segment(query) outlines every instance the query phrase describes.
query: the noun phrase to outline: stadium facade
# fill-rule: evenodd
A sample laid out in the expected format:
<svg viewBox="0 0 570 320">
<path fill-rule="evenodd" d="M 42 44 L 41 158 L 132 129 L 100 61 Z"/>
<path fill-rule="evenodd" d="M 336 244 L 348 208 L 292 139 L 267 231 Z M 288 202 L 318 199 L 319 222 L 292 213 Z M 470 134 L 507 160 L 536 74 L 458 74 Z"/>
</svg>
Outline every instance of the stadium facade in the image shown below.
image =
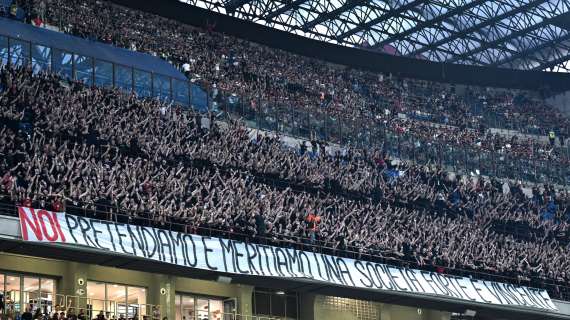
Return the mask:
<svg viewBox="0 0 570 320">
<path fill-rule="evenodd" d="M 82 310 L 93 319 L 102 311 L 108 318 L 125 318 L 168 319 L 349 319 L 438 320 L 452 319 L 470 319 L 469 315 L 479 314 L 480 319 L 570 319 L 569 305 L 565 302 L 550 299 L 547 293 L 530 288 L 521 288 L 471 278 L 467 280 L 377 264 L 371 267 L 364 261 L 360 263 L 347 259 L 327 257 L 310 251 L 296 251 L 293 255 L 289 250 L 243 243 L 235 240 L 182 234 L 172 231 L 96 220 L 29 208 L 19 208 L 19 217 L 2 216 L 0 226 L 1 247 L 0 262 L 0 276 L 5 304 L 3 312 L 20 312 L 29 304 L 48 312 L 73 310 L 78 315 Z"/>
<path fill-rule="evenodd" d="M 307 249 L 280 248 L 212 235 L 194 235 L 177 230 L 107 221 L 26 207 L 4 208 L 0 220 L 0 294 L 3 298 L 2 313 L 10 317 L 23 312 L 30 303 L 47 311 L 86 312 L 90 319 L 101 313 L 110 318 L 127 318 L 191 320 L 198 319 L 303 319 L 350 319 L 415 320 L 486 319 L 570 319 L 570 305 L 566 302 L 555 300 L 544 290 L 470 277 L 461 277 L 369 262 L 364 259 L 337 257 Z M 130 65 L 128 60 L 137 58 L 120 52 L 106 53 L 112 66 L 105 79 L 97 79 L 95 61 L 97 52 L 93 52 L 92 65 L 82 69 L 82 60 L 74 57 L 90 54 L 89 50 L 80 52 L 85 43 L 75 39 L 62 39 L 57 43 L 42 43 L 42 34 L 31 34 L 23 38 L 21 28 L 5 21 L 3 33 L 9 37 L 8 57 L 22 57 L 24 64 L 42 64 L 40 47 L 59 48 L 61 61 L 71 61 L 68 70 L 60 63 L 55 64 L 61 72 L 70 72 L 70 77 L 77 79 L 85 69 L 91 76 L 90 84 L 97 85 L 97 81 L 108 81 L 107 85 L 134 87 L 135 69 L 149 74 L 140 90 L 149 91 L 157 98 L 162 98 L 165 87 L 169 97 L 177 97 L 191 104 L 191 84 L 176 86 L 177 72 L 149 57 L 144 65 Z M 468 83 L 508 85 L 512 78 L 520 80 L 512 87 L 531 87 L 541 80 L 547 80 L 551 89 L 562 91 L 568 88 L 568 77 L 537 72 L 523 73 L 529 76 L 522 80 L 516 77 L 521 71 L 498 70 L 446 65 L 437 75 L 429 75 L 435 68 L 439 70 L 442 65 L 419 61 L 417 70 L 407 69 L 408 73 L 420 77 Z M 411 60 L 391 56 L 387 61 L 373 63 L 368 67 L 385 69 L 391 60 L 403 65 Z M 286 46 L 306 49 L 304 40 L 290 38 Z M 345 55 L 339 50 L 337 58 L 333 52 L 328 58 L 342 60 Z M 478 75 L 479 79 L 471 79 L 462 72 Z M 124 78 L 120 76 L 121 67 L 128 69 Z M 146 66 L 163 67 L 156 70 L 147 70 Z M 325 52 L 326 46 L 312 43 Z M 406 73 L 406 68 L 394 67 L 402 73 Z M 161 72 L 167 73 L 170 78 L 161 78 Z M 377 57 L 363 53 L 372 61 Z M 51 56 L 50 66 L 57 61 Z M 359 62 L 352 56 L 351 63 Z M 253 26 L 245 25 L 242 31 Z M 177 95 L 175 88 L 183 92 Z"/>
</svg>

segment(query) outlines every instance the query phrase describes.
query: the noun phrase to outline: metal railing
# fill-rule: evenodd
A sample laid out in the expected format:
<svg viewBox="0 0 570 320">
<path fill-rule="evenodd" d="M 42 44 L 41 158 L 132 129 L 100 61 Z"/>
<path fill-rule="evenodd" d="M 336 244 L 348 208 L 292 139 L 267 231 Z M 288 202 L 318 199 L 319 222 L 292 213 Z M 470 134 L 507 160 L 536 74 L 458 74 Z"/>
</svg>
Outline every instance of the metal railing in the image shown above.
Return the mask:
<svg viewBox="0 0 570 320">
<path fill-rule="evenodd" d="M 207 91 L 200 97 L 195 92 L 202 89 L 186 81 L 171 79 L 164 82 L 169 88 L 169 93 L 165 95 L 155 89 L 163 86 L 157 83 L 166 77 L 109 62 L 83 56 L 53 48 L 46 47 L 6 36 L 0 36 L 0 64 L 11 64 L 16 66 L 31 65 L 34 72 L 47 71 L 59 74 L 64 78 L 81 81 L 87 85 L 111 86 L 135 92 L 141 97 L 152 96 L 170 99 L 179 104 L 193 107 L 199 111 L 209 111 L 219 115 L 219 119 L 230 118 L 242 118 L 249 127 L 277 132 L 287 135 L 307 139 L 319 139 L 342 145 L 348 145 L 369 149 L 383 149 L 391 156 L 424 164 L 437 164 L 451 171 L 466 174 L 477 171 L 485 175 L 533 182 L 566 185 L 570 183 L 570 148 L 555 146 L 554 150 L 555 158 L 541 154 L 538 146 L 545 145 L 537 143 L 533 156 L 515 155 L 508 150 L 502 151 L 491 151 L 467 145 L 451 145 L 446 143 L 428 140 L 409 134 L 397 134 L 382 121 L 368 117 L 345 118 L 341 116 L 333 116 L 324 109 L 306 109 L 302 106 L 296 106 L 287 100 L 263 100 L 258 97 L 242 97 L 230 95 L 217 91 Z M 128 74 L 126 82 L 121 80 L 121 69 Z M 174 92 L 175 87 L 185 92 Z"/>
<path fill-rule="evenodd" d="M 156 305 L 150 304 L 128 303 L 125 301 L 120 301 L 105 299 L 91 298 L 87 296 L 73 295 L 68 295 L 56 294 L 56 303 L 54 307 L 54 312 L 63 312 L 67 314 L 71 312 L 76 315 L 83 313 L 87 319 L 96 319 L 99 314 L 103 314 L 107 320 L 114 319 L 119 319 L 122 315 L 125 319 L 132 320 L 141 320 L 152 319 L 161 320 L 160 309 Z"/>
<path fill-rule="evenodd" d="M 218 229 L 187 224 L 172 217 L 163 216 L 159 221 L 139 213 L 136 216 L 114 207 L 108 207 L 104 210 L 88 209 L 86 207 L 97 207 L 95 203 L 84 203 L 85 207 L 75 207 L 72 214 L 89 218 L 151 227 L 204 236 L 238 240 L 247 243 L 253 243 L 277 246 L 338 256 L 386 264 L 390 266 L 395 266 L 411 268 L 435 272 L 440 272 L 442 268 L 445 273 L 465 277 L 474 277 L 479 280 L 486 280 L 539 288 L 547 290 L 552 298 L 570 301 L 570 286 L 565 282 L 539 276 L 523 276 L 515 277 L 503 274 L 494 270 L 487 270 L 483 271 L 458 267 L 453 268 L 425 259 L 421 265 L 412 257 L 404 257 L 394 254 L 391 250 L 381 251 L 376 249 L 373 253 L 363 252 L 360 248 L 354 247 L 338 248 L 335 243 L 324 240 L 298 236 L 293 237 L 281 234 L 263 235 L 255 235 L 242 233 L 225 229 Z M 9 215 L 17 215 L 17 209 L 15 205 L 5 205 L 0 205 L 0 212 Z"/>
<path fill-rule="evenodd" d="M 436 163 L 463 173 L 469 173 L 477 170 L 491 176 L 542 183 L 551 183 L 565 185 L 570 183 L 570 170 L 568 164 L 570 157 L 570 149 L 566 147 L 556 149 L 564 161 L 535 158 L 529 160 L 524 156 L 512 156 L 506 153 L 484 151 L 466 146 L 450 146 L 446 144 L 434 145 L 425 139 L 395 136 L 388 133 L 381 121 L 377 121 L 370 110 L 366 116 L 344 117 L 335 115 L 325 107 L 317 107 L 315 102 L 308 102 L 311 106 L 309 110 L 303 105 L 296 105 L 288 99 L 266 100 L 257 95 L 239 94 L 195 86 L 200 92 L 199 97 L 186 87 L 183 94 L 177 94 L 175 88 L 187 86 L 179 86 L 171 83 L 166 85 L 170 88 L 168 97 L 184 97 L 174 101 L 186 105 L 190 105 L 202 111 L 223 112 L 232 117 L 241 117 L 252 127 L 280 132 L 286 134 L 310 139 L 317 138 L 344 145 L 352 145 L 368 148 L 386 148 L 390 150 L 390 154 L 420 163 Z M 499 107 L 486 106 L 474 96 L 460 96 L 469 107 L 468 116 L 477 120 L 472 126 L 468 121 L 466 125 L 476 129 L 479 122 L 489 128 L 496 128 L 545 137 L 554 124 L 547 121 L 534 121 L 544 126 L 538 126 L 506 117 Z M 418 98 L 431 97 L 440 92 L 424 81 L 402 80 L 406 94 L 397 99 L 391 98 L 378 98 L 373 102 L 378 114 L 384 109 L 392 109 L 397 103 L 410 104 Z M 136 69 L 128 72 L 132 81 L 125 89 L 136 92 L 143 97 L 147 91 L 152 96 L 164 96 L 155 90 L 164 86 L 154 85 L 154 76 L 137 84 L 137 79 L 147 78 L 137 76 Z M 417 110 L 405 110 L 408 116 L 436 123 L 447 123 L 447 117 L 437 114 L 432 106 L 437 102 L 428 102 Z M 60 7 L 49 7 L 52 22 L 61 30 L 71 33 L 66 27 L 64 10 L 70 10 Z M 113 65 L 112 71 L 103 77 L 97 77 L 96 73 L 105 68 L 95 68 L 97 61 L 93 60 L 93 84 L 98 79 L 110 78 L 113 86 L 121 87 L 122 82 L 115 79 L 122 67 Z M 75 80 L 77 72 L 76 58 L 70 60 L 70 74 Z M 425 113 L 427 117 L 417 117 L 417 111 Z M 246 77 L 242 75 L 241 83 L 248 83 Z M 12 56 L 8 45 L 8 57 Z M 397 90 L 403 90 L 400 83 Z M 29 57 L 33 57 L 31 47 Z M 437 84 L 445 89 L 446 85 Z M 348 107 L 357 109 L 357 105 Z"/>
<path fill-rule="evenodd" d="M 276 317 L 257 315 L 246 315 L 235 313 L 216 313 L 216 314 L 210 317 L 209 318 L 209 319 L 230 320 L 286 320 L 289 318 Z M 202 320 L 197 317 L 194 319 L 188 319 L 187 317 L 187 320 Z"/>
</svg>

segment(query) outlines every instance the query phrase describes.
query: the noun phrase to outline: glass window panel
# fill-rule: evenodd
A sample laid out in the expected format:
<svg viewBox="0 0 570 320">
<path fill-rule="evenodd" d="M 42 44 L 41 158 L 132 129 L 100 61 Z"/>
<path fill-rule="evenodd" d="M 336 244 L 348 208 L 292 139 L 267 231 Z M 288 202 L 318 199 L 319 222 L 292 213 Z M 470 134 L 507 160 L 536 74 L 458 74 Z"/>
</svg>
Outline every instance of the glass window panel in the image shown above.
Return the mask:
<svg viewBox="0 0 570 320">
<path fill-rule="evenodd" d="M 23 294 L 23 302 L 26 306 L 30 306 L 32 311 L 39 307 L 39 297 L 40 299 L 39 288 L 40 282 L 39 278 L 24 277 Z"/>
<path fill-rule="evenodd" d="M 0 36 L 0 62 L 2 65 L 6 65 L 8 62 L 8 38 L 4 36 Z"/>
<path fill-rule="evenodd" d="M 128 307 L 127 312 L 127 318 L 131 318 L 136 317 L 139 315 L 146 315 L 145 309 L 146 301 L 146 289 L 139 287 L 128 287 L 127 304 Z"/>
<path fill-rule="evenodd" d="M 32 45 L 32 68 L 34 73 L 38 73 L 42 71 L 46 72 L 46 71 L 50 70 L 51 66 L 51 48 L 39 45 Z"/>
<path fill-rule="evenodd" d="M 175 298 L 175 320 L 182 320 L 182 306 L 181 301 L 182 297 L 180 295 L 176 295 Z M 186 318 L 183 319 L 186 320 Z"/>
<path fill-rule="evenodd" d="M 162 75 L 156 74 L 154 74 L 153 85 L 153 96 L 158 98 L 162 100 L 169 100 L 170 98 L 170 78 L 167 77 Z"/>
<path fill-rule="evenodd" d="M 258 315 L 270 315 L 270 297 L 268 294 L 260 292 L 255 292 L 255 314 Z"/>
<path fill-rule="evenodd" d="M 54 48 L 52 51 L 52 70 L 56 73 L 65 78 L 69 79 L 73 79 L 73 56 L 71 53 L 59 50 Z"/>
<path fill-rule="evenodd" d="M 183 106 L 188 106 L 189 102 L 189 86 L 187 81 L 185 81 L 173 79 L 173 89 L 174 101 L 178 104 L 179 104 Z"/>
<path fill-rule="evenodd" d="M 86 85 L 90 86 L 93 85 L 93 58 L 79 55 L 74 55 L 75 60 L 75 64 L 76 80 L 80 81 Z"/>
<path fill-rule="evenodd" d="M 1 316 L 4 312 L 5 303 L 4 284 L 5 277 L 4 274 L 0 274 L 0 314 Z"/>
<path fill-rule="evenodd" d="M 182 319 L 185 320 L 194 320 L 196 316 L 196 312 L 195 305 L 194 297 L 184 296 L 182 298 Z"/>
<path fill-rule="evenodd" d="M 208 97 L 207 92 L 200 87 L 194 84 L 191 84 L 191 106 L 196 110 L 200 112 L 207 112 L 208 110 Z"/>
<path fill-rule="evenodd" d="M 101 87 L 113 87 L 113 67 L 112 63 L 99 60 L 95 60 L 95 85 Z"/>
<path fill-rule="evenodd" d="M 10 53 L 11 63 L 16 66 L 26 65 L 29 63 L 30 47 L 30 43 L 23 41 L 11 39 L 9 45 L 10 43 Z"/>
<path fill-rule="evenodd" d="M 152 84 L 151 75 L 149 72 L 145 72 L 137 69 L 134 69 L 135 85 L 135 91 L 139 97 L 150 97 L 152 93 Z"/>
<path fill-rule="evenodd" d="M 90 309 L 91 318 L 98 314 L 102 311 L 104 311 L 105 305 L 105 285 L 106 284 L 102 283 L 87 281 L 87 293 L 89 301 L 89 305 L 88 309 Z"/>
<path fill-rule="evenodd" d="M 209 301 L 208 299 L 204 299 L 198 298 L 196 301 L 196 310 L 197 316 L 199 320 L 204 320 L 209 319 Z"/>
<path fill-rule="evenodd" d="M 285 315 L 285 301 L 286 297 L 285 295 L 281 295 L 273 294 L 271 297 L 271 315 L 275 317 L 284 317 Z"/>
<path fill-rule="evenodd" d="M 5 296 L 5 306 L 7 315 L 15 315 L 15 313 L 21 311 L 20 296 L 21 291 L 20 286 L 20 277 L 11 275 L 6 275 Z"/>
<path fill-rule="evenodd" d="M 47 314 L 51 313 L 54 303 L 55 285 L 55 281 L 51 279 L 41 279 L 40 296 L 42 313 Z"/>
<path fill-rule="evenodd" d="M 297 301 L 297 296 L 287 296 L 286 301 L 286 317 L 288 318 L 297 319 L 298 315 L 297 309 L 298 299 Z"/>
<path fill-rule="evenodd" d="M 121 285 L 113 284 L 107 284 L 107 312 L 109 312 L 113 315 L 126 314 L 127 310 L 126 299 L 127 301 L 126 292 L 126 287 Z"/>
<path fill-rule="evenodd" d="M 209 306 L 210 318 L 208 319 L 215 320 L 221 320 L 223 315 L 223 304 L 222 300 L 210 300 L 209 302 Z"/>
<path fill-rule="evenodd" d="M 132 89 L 132 73 L 133 69 L 131 68 L 119 65 L 115 65 L 115 77 L 116 87 L 123 89 L 130 92 Z"/>
</svg>

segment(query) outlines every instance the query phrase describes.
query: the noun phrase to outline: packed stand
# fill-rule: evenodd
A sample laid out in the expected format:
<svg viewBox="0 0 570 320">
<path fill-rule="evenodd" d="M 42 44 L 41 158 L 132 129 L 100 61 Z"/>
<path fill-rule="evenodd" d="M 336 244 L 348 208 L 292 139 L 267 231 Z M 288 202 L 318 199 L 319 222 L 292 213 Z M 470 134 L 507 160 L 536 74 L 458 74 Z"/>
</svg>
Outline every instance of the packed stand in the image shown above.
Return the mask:
<svg viewBox="0 0 570 320">
<path fill-rule="evenodd" d="M 569 125 L 567 118 L 545 106 L 543 101 L 531 93 L 511 90 L 493 90 L 471 87 L 461 90 L 449 85 L 391 77 L 329 64 L 256 44 L 209 30 L 202 30 L 154 15 L 124 8 L 105 1 L 35 0 L 33 10 L 41 19 L 71 34 L 162 57 L 182 69 L 192 81 L 200 83 L 211 92 L 212 109 L 227 104 L 226 112 L 232 108 L 230 100 L 239 96 L 240 106 L 233 110 L 246 118 L 264 117 L 266 122 L 280 122 L 273 127 L 289 133 L 287 128 L 305 126 L 304 136 L 315 135 L 324 139 L 345 144 L 372 145 L 397 153 L 399 157 L 417 160 L 416 155 L 430 152 L 435 155 L 447 154 L 454 155 L 452 160 L 439 156 L 431 161 L 447 167 L 464 169 L 469 165 L 468 160 L 481 152 L 487 155 L 472 166 L 484 174 L 505 177 L 514 175 L 527 180 L 567 184 L 570 172 L 566 171 L 570 154 L 564 144 Z M 508 128 L 555 138 L 553 142 L 516 135 L 512 137 L 490 132 L 491 127 Z M 307 125 L 303 114 L 321 119 Z M 334 124 L 344 123 L 341 133 L 334 129 Z M 448 150 L 448 145 L 458 149 L 457 154 Z M 329 124 L 318 127 L 322 119 Z M 290 114 L 300 114 L 298 118 L 290 118 Z"/>
<path fill-rule="evenodd" d="M 309 247 L 317 244 L 338 255 L 349 250 L 364 258 L 400 263 L 417 268 L 445 268 L 452 273 L 461 270 L 507 276 L 533 286 L 555 283 L 549 290 L 554 297 L 560 295 L 569 279 L 570 255 L 568 250 L 570 213 L 568 192 L 549 186 L 536 188 L 530 193 L 519 184 L 454 175 L 434 166 L 422 166 L 390 160 L 383 150 L 335 149 L 321 141 L 304 142 L 297 146 L 286 145 L 279 136 L 254 134 L 240 122 L 219 123 L 210 118 L 185 112 L 178 107 L 151 99 L 142 100 L 117 90 L 88 87 L 46 74 L 33 74 L 28 69 L 3 69 L 0 74 L 0 148 L 1 200 L 6 206 L 14 204 L 135 223 L 151 223 L 158 227 L 183 226 L 183 231 L 199 233 L 208 232 L 223 236 L 231 232 L 253 241 L 268 241 L 277 245 Z"/>
</svg>

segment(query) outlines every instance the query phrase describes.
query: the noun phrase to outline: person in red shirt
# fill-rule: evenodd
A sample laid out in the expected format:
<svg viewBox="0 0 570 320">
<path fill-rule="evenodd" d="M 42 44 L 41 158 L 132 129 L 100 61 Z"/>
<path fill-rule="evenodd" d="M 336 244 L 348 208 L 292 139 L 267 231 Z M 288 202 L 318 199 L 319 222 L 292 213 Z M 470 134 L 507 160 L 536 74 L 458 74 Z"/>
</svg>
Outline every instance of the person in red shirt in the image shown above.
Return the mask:
<svg viewBox="0 0 570 320">
<path fill-rule="evenodd" d="M 33 20 L 33 25 L 37 27 L 41 27 L 43 24 L 43 20 L 38 16 L 36 16 Z"/>
<path fill-rule="evenodd" d="M 60 212 L 64 211 L 64 208 L 63 203 L 59 197 L 56 197 L 52 202 L 52 211 L 56 212 Z"/>
<path fill-rule="evenodd" d="M 23 207 L 30 207 L 28 208 L 32 207 L 32 200 L 28 197 L 26 197 L 26 198 L 22 200 L 21 205 Z"/>
<path fill-rule="evenodd" d="M 312 208 L 310 206 L 307 211 L 307 215 L 305 219 L 307 226 L 308 233 L 311 243 L 314 243 L 316 240 L 316 235 L 318 231 L 318 226 L 321 220 L 320 216 L 317 215 L 312 212 Z"/>
</svg>

